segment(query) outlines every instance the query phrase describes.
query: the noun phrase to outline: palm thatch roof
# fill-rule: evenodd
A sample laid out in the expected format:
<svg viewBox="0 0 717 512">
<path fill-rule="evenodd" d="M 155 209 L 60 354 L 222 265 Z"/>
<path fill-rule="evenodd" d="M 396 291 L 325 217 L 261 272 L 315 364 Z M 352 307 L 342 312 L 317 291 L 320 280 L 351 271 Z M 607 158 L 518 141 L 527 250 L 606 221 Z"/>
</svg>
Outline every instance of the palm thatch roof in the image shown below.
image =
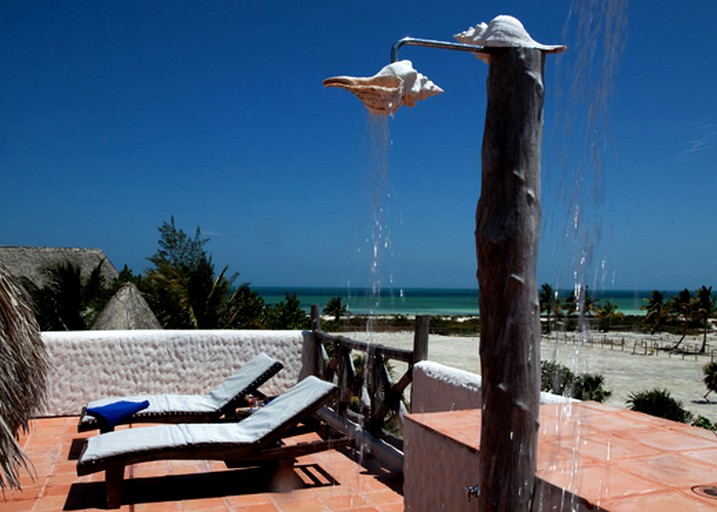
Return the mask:
<svg viewBox="0 0 717 512">
<path fill-rule="evenodd" d="M 137 287 L 129 282 L 122 285 L 97 316 L 91 328 L 93 330 L 120 330 L 143 329 L 161 329 L 162 327 Z"/>
<path fill-rule="evenodd" d="M 38 412 L 44 401 L 46 388 L 46 376 L 48 365 L 46 351 L 29 297 L 24 289 L 5 267 L 0 264 L 0 489 L 20 487 L 18 472 L 21 467 L 30 472 L 31 463 L 16 441 L 16 437 L 20 431 L 27 431 L 29 419 Z"/>
<path fill-rule="evenodd" d="M 81 278 L 86 279 L 97 266 L 101 265 L 100 273 L 105 282 L 111 282 L 118 276 L 118 272 L 101 249 L 82 248 L 13 246 L 0 246 L 0 263 L 6 267 L 12 275 L 19 279 L 24 277 L 30 280 L 38 287 L 46 286 L 48 279 L 43 272 L 47 269 L 69 261 L 81 269 Z"/>
</svg>

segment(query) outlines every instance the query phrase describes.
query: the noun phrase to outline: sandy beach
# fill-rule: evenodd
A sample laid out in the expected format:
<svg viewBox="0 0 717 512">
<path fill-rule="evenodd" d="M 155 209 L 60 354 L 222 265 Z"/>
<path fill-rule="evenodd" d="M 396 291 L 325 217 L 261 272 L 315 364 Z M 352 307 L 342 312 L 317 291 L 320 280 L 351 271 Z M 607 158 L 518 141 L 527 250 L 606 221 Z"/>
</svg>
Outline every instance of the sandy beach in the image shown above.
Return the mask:
<svg viewBox="0 0 717 512">
<path fill-rule="evenodd" d="M 703 397 L 707 390 L 704 385 L 702 366 L 711 360 L 709 355 L 696 356 L 673 354 L 652 348 L 655 343 L 665 347 L 675 343 L 680 337 L 667 334 L 653 336 L 623 332 L 611 332 L 605 335 L 601 333 L 591 333 L 588 342 L 581 342 L 577 336 L 566 337 L 564 333 L 548 338 L 544 336 L 541 345 L 541 360 L 555 360 L 564 364 L 576 373 L 601 373 L 605 378 L 605 388 L 613 393 L 606 403 L 626 408 L 626 401 L 631 393 L 656 388 L 665 388 L 693 414 L 703 416 L 717 424 L 717 394 L 713 393 L 708 397 L 713 401 L 705 401 Z M 429 360 L 480 374 L 480 365 L 478 353 L 479 338 L 431 335 L 429 339 Z M 354 332 L 343 334 L 354 339 L 373 342 L 388 346 L 411 349 L 413 341 L 413 332 L 378 333 Z M 688 337 L 683 341 L 683 345 L 699 346 L 702 338 Z M 711 333 L 708 337 L 708 346 L 717 347 L 717 335 Z"/>
</svg>

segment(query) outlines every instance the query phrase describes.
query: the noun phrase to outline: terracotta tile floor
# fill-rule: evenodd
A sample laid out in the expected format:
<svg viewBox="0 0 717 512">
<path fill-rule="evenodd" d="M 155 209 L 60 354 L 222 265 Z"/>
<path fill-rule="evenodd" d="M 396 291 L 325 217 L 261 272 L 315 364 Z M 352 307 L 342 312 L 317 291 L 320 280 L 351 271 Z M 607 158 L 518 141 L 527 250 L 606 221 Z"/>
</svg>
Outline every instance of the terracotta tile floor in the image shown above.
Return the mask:
<svg viewBox="0 0 717 512">
<path fill-rule="evenodd" d="M 717 485 L 717 438 L 714 433 L 605 405 L 586 402 L 566 410 L 565 406 L 542 406 L 538 477 L 579 495 L 603 510 L 614 512 L 651 511 L 690 512 L 717 511 L 717 496 L 709 497 Z M 317 511 L 394 512 L 404 510 L 401 483 L 395 477 L 369 464 L 361 465 L 344 453 L 330 451 L 299 459 L 287 492 L 272 492 L 267 485 L 270 475 L 266 469 L 227 469 L 223 463 L 207 461 L 162 461 L 135 465 L 127 469 L 122 511 L 221 511 L 282 512 Z M 23 473 L 21 491 L 7 491 L 0 503 L 0 512 L 79 510 L 103 509 L 104 491 L 101 474 L 79 477 L 75 473 L 75 462 L 84 438 L 93 433 L 76 434 L 76 417 L 34 419 L 30 433 L 20 441 L 34 465 L 38 476 L 33 480 Z M 451 413 L 411 414 L 412 419 L 465 444 L 469 450 L 477 450 L 480 428 L 480 411 L 459 411 Z M 692 490 L 700 486 L 707 487 L 707 497 Z"/>
<path fill-rule="evenodd" d="M 647 511 L 652 512 L 684 512 L 717 511 L 717 435 L 713 432 L 594 402 L 585 402 L 568 405 L 541 405 L 541 421 L 538 458 L 538 477 L 585 499 L 594 506 L 613 512 Z M 438 433 L 464 444 L 468 454 L 478 450 L 480 435 L 480 410 L 411 414 L 410 420 Z M 706 488 L 706 493 L 698 494 L 699 488 Z"/>
<path fill-rule="evenodd" d="M 403 512 L 403 498 L 400 492 L 401 484 L 395 477 L 370 464 L 360 465 L 346 454 L 334 450 L 299 458 L 287 492 L 274 492 L 268 487 L 269 471 L 261 468 L 229 469 L 221 462 L 205 461 L 158 461 L 131 466 L 126 469 L 122 511 L 144 512 L 193 511 L 275 512 L 328 511 L 383 512 Z M 94 433 L 76 433 L 77 416 L 32 420 L 30 433 L 21 439 L 21 444 L 35 466 L 36 476 L 34 480 L 24 473 L 21 478 L 22 491 L 6 491 L 0 502 L 0 512 L 83 510 L 104 509 L 103 473 L 81 477 L 76 476 L 76 460 L 84 438 Z"/>
</svg>

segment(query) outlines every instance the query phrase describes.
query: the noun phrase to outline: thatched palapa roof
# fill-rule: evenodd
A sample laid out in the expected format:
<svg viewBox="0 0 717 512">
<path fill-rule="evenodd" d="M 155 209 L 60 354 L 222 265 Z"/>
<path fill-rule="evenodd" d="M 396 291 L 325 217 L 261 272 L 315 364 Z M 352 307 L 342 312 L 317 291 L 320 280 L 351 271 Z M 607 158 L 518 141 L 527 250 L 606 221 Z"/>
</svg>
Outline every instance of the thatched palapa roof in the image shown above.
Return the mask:
<svg viewBox="0 0 717 512">
<path fill-rule="evenodd" d="M 91 328 L 93 330 L 120 330 L 143 329 L 162 329 L 161 325 L 153 313 L 137 287 L 129 282 L 122 285 L 97 316 Z"/>
<path fill-rule="evenodd" d="M 43 274 L 44 270 L 62 263 L 69 262 L 80 267 L 82 278 L 87 278 L 96 267 L 101 264 L 101 274 L 106 283 L 113 281 L 118 276 L 118 272 L 101 249 L 48 247 L 10 246 L 0 246 L 0 263 L 6 267 L 12 275 L 19 279 L 24 277 L 33 282 L 36 286 L 41 287 L 47 284 L 47 277 Z"/>
</svg>

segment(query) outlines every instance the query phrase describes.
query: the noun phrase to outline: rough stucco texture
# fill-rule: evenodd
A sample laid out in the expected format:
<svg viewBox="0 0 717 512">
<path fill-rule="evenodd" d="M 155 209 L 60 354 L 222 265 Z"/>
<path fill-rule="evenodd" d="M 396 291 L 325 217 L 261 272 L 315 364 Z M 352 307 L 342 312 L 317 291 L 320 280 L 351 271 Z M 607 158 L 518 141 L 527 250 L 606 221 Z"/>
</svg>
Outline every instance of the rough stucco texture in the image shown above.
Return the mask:
<svg viewBox="0 0 717 512">
<path fill-rule="evenodd" d="M 481 396 L 480 392 L 481 380 L 480 376 L 473 373 L 429 361 L 422 361 L 414 366 L 412 384 L 412 412 L 417 413 L 471 409 L 480 408 L 481 404 Z"/>
<path fill-rule="evenodd" d="M 419 512 L 447 511 L 456 512 L 477 510 L 477 500 L 468 501 L 464 489 L 478 483 L 478 453 L 471 448 L 435 432 L 407 417 L 404 423 L 404 502 L 406 511 Z M 412 412 L 417 413 L 478 409 L 481 405 L 481 377 L 476 374 L 429 361 L 423 361 L 414 365 L 412 387 Z M 549 485 L 541 483 L 540 496 L 542 510 L 568 510 L 560 507 L 562 491 L 553 489 Z M 540 403 L 559 403 L 570 400 L 564 397 L 541 392 Z"/>
<path fill-rule="evenodd" d="M 412 412 L 416 413 L 476 409 L 481 408 L 481 376 L 473 373 L 429 361 L 422 361 L 414 366 L 412 385 Z M 562 396 L 540 392 L 540 404 L 561 403 L 571 400 Z"/>
<path fill-rule="evenodd" d="M 474 485 L 478 482 L 479 457 L 477 453 L 460 444 L 408 419 L 404 424 L 405 455 L 404 464 L 404 505 L 406 511 L 419 512 L 449 511 L 454 512 L 476 512 L 476 499 L 469 502 L 466 497 L 465 488 Z"/>
<path fill-rule="evenodd" d="M 50 359 L 47 401 L 43 416 L 77 415 L 88 401 L 105 397 L 152 393 L 173 393 L 184 394 L 207 393 L 252 357 L 262 351 L 282 362 L 285 367 L 260 389 L 270 395 L 279 394 L 297 382 L 301 368 L 301 356 L 305 333 L 301 331 L 260 331 L 214 330 L 180 331 L 146 330 L 142 331 L 106 331 L 46 332 L 42 334 Z"/>
</svg>

